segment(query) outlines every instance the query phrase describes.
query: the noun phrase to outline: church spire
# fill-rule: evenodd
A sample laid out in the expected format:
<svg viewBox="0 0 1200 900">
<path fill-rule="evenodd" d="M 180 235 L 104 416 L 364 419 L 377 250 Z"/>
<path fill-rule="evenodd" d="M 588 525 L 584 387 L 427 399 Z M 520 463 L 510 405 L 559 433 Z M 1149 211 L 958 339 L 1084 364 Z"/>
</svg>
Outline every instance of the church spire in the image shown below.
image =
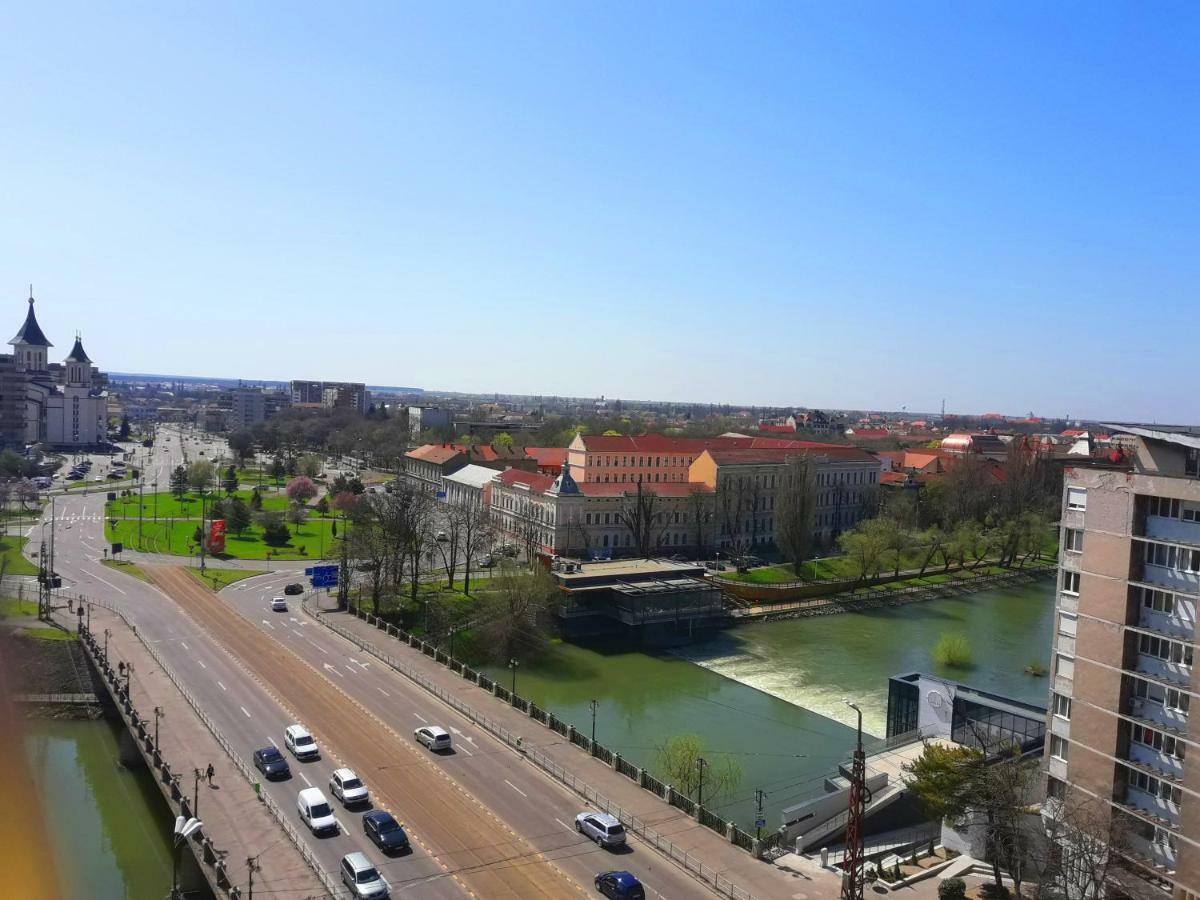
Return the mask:
<svg viewBox="0 0 1200 900">
<path fill-rule="evenodd" d="M 34 310 L 34 299 L 31 284 L 30 287 L 29 306 L 25 321 L 18 333 L 8 343 L 14 346 L 18 344 L 40 347 L 49 347 L 53 346 L 45 336 L 37 321 Z"/>
</svg>

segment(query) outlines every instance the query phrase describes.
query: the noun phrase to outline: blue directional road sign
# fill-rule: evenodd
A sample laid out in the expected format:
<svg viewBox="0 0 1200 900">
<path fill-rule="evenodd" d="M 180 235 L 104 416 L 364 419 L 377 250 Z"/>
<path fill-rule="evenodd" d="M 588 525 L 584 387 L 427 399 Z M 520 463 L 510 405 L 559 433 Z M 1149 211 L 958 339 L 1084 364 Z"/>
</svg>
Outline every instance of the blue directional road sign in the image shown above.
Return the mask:
<svg viewBox="0 0 1200 900">
<path fill-rule="evenodd" d="M 335 565 L 322 566 L 310 567 L 305 569 L 305 575 L 309 577 L 313 588 L 330 587 L 336 587 L 338 583 L 339 566 Z"/>
</svg>

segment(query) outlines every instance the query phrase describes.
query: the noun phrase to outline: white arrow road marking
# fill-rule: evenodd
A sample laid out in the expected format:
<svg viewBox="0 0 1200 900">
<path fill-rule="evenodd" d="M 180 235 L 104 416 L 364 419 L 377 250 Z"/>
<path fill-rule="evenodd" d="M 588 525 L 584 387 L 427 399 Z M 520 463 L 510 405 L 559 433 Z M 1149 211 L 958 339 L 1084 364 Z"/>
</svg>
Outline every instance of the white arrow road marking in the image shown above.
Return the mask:
<svg viewBox="0 0 1200 900">
<path fill-rule="evenodd" d="M 449 729 L 452 733 L 461 737 L 473 745 L 475 740 L 474 737 L 467 735 L 459 729 L 450 725 Z"/>
<path fill-rule="evenodd" d="M 338 677 L 344 677 L 340 671 L 332 665 L 326 663 L 322 666 L 328 671 L 338 675 Z"/>
<path fill-rule="evenodd" d="M 359 662 L 359 661 L 352 657 L 349 657 L 350 662 L 355 665 L 360 666 L 366 672 L 368 663 Z"/>
<path fill-rule="evenodd" d="M 505 783 L 522 796 L 527 798 L 529 796 L 505 778 Z"/>
<path fill-rule="evenodd" d="M 274 630 L 274 627 L 272 623 L 265 619 L 263 619 L 262 622 L 264 625 L 273 630 Z"/>
</svg>

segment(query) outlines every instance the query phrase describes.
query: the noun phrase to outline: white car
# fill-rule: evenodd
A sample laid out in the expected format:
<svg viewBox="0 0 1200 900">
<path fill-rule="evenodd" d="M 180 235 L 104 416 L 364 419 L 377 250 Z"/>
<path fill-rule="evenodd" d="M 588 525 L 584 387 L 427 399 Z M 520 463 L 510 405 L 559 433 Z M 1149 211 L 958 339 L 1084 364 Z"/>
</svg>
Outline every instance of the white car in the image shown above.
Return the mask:
<svg viewBox="0 0 1200 900">
<path fill-rule="evenodd" d="M 387 882 L 362 852 L 353 852 L 343 857 L 340 868 L 343 883 L 352 891 L 354 897 L 375 900 L 389 897 L 389 886 Z"/>
<path fill-rule="evenodd" d="M 332 795 L 348 807 L 358 804 L 366 804 L 369 799 L 369 793 L 367 788 L 350 768 L 339 768 L 334 771 L 329 782 L 329 788 Z"/>
<path fill-rule="evenodd" d="M 323 832 L 339 830 L 338 823 L 327 800 L 322 792 L 317 788 L 307 788 L 299 792 L 297 803 L 298 812 L 301 818 L 314 834 L 319 834 Z"/>
<path fill-rule="evenodd" d="M 279 596 L 273 598 L 271 601 L 271 610 L 275 612 L 288 612 L 288 607 L 286 597 Z"/>
<path fill-rule="evenodd" d="M 285 746 L 296 758 L 303 761 L 320 758 L 319 748 L 314 738 L 302 725 L 294 724 L 285 728 Z"/>
<path fill-rule="evenodd" d="M 444 729 L 434 724 L 416 729 L 414 733 L 415 739 L 430 750 L 439 751 L 451 749 L 451 735 Z"/>
<path fill-rule="evenodd" d="M 626 841 L 626 835 L 624 827 L 618 819 L 610 814 L 591 811 L 586 811 L 577 815 L 575 821 L 576 830 L 594 841 L 602 847 L 611 847 L 623 845 Z"/>
</svg>

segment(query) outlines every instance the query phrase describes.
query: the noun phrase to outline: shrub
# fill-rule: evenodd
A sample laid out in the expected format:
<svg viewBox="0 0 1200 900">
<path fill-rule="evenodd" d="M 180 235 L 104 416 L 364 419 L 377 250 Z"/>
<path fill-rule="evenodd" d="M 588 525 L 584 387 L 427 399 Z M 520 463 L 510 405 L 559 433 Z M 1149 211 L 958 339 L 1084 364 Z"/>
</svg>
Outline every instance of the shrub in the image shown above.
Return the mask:
<svg viewBox="0 0 1200 900">
<path fill-rule="evenodd" d="M 941 665 L 951 668 L 967 669 L 973 667 L 973 659 L 969 642 L 965 636 L 961 634 L 944 633 L 939 638 L 933 653 L 934 660 Z"/>
<path fill-rule="evenodd" d="M 965 883 L 961 878 L 955 877 L 952 877 L 941 880 L 938 886 L 938 896 L 939 900 L 964 900 L 966 893 L 966 887 Z"/>
<path fill-rule="evenodd" d="M 1047 669 L 1045 665 L 1040 662 L 1035 661 L 1026 666 L 1025 671 L 1029 674 L 1036 677 L 1042 677 L 1046 675 Z"/>
</svg>

